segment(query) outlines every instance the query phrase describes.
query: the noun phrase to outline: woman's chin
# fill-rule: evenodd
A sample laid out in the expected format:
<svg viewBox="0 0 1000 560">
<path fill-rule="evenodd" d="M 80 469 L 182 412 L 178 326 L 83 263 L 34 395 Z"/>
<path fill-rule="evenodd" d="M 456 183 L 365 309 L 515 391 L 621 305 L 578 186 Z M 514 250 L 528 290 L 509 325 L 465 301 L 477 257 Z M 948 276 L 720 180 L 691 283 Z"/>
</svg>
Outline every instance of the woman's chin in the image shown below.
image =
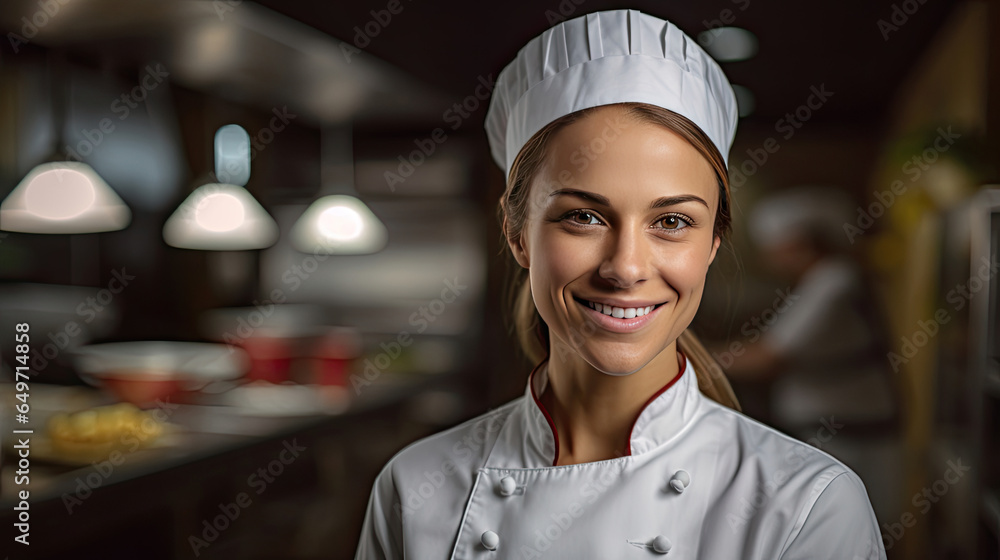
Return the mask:
<svg viewBox="0 0 1000 560">
<path fill-rule="evenodd" d="M 585 362 L 599 372 L 612 376 L 628 376 L 640 371 L 659 356 L 668 346 L 662 346 L 643 343 L 598 340 L 594 337 L 575 347 L 568 345 L 562 345 L 554 349 L 552 358 L 557 359 L 562 357 L 563 361 L 574 362 Z"/>
<path fill-rule="evenodd" d="M 642 369 L 655 356 L 642 357 L 644 356 L 633 356 L 612 358 L 607 356 L 603 356 L 599 357 L 591 355 L 590 356 L 584 355 L 583 358 L 593 367 L 598 371 L 611 376 L 628 376 Z"/>
</svg>

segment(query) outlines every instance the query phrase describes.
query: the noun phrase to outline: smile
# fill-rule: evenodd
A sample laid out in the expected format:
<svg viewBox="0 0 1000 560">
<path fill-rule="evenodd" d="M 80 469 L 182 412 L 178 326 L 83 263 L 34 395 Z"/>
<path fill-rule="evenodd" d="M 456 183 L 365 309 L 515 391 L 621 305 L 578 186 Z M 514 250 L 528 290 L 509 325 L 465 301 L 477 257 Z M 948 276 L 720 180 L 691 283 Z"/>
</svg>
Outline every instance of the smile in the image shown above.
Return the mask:
<svg viewBox="0 0 1000 560">
<path fill-rule="evenodd" d="M 578 301 L 587 305 L 591 308 L 604 314 L 616 318 L 625 318 L 630 319 L 638 316 L 642 316 L 648 314 L 661 304 L 656 304 L 643 307 L 617 307 L 591 301 L 585 300 L 581 298 L 573 298 Z"/>
<path fill-rule="evenodd" d="M 585 307 L 589 311 L 585 314 L 598 324 L 608 330 L 622 333 L 635 331 L 641 328 L 652 319 L 658 309 L 663 303 L 642 306 L 628 307 L 619 307 L 583 299 L 574 296 L 575 301 Z"/>
</svg>

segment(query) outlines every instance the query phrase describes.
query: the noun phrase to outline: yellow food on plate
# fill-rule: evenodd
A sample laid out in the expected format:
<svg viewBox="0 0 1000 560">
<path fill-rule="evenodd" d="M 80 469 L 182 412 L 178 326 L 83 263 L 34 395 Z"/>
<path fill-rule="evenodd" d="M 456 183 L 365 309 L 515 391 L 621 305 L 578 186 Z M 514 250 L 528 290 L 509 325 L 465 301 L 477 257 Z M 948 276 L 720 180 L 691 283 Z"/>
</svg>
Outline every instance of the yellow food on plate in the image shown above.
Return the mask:
<svg viewBox="0 0 1000 560">
<path fill-rule="evenodd" d="M 52 417 L 48 424 L 48 433 L 53 449 L 58 452 L 76 456 L 103 456 L 116 450 L 129 452 L 150 445 L 164 433 L 165 424 L 156 418 L 152 412 L 141 410 L 129 403 L 119 403 L 71 413 L 60 413 Z"/>
</svg>

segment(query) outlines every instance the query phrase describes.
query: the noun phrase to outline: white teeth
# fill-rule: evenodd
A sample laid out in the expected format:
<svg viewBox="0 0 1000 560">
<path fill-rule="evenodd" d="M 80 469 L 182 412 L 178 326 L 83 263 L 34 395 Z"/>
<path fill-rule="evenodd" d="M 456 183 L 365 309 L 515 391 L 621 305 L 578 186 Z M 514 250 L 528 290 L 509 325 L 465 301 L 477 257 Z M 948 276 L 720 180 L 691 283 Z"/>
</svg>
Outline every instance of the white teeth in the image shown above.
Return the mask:
<svg viewBox="0 0 1000 560">
<path fill-rule="evenodd" d="M 608 305 L 592 302 L 587 302 L 590 307 L 606 315 L 618 318 L 633 318 L 643 316 L 651 312 L 655 306 L 651 306 L 636 308 L 627 308 L 613 307 Z"/>
</svg>

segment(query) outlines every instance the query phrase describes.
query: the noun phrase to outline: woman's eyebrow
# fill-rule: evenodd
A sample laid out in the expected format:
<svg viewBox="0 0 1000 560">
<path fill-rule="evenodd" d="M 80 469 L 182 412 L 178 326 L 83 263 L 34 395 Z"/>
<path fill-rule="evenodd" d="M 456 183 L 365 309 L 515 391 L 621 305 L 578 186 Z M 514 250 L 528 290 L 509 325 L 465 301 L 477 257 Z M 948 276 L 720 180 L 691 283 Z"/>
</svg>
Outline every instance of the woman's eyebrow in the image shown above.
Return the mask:
<svg viewBox="0 0 1000 560">
<path fill-rule="evenodd" d="M 581 198 L 601 205 L 611 207 L 610 201 L 607 197 L 594 193 L 577 189 L 564 188 L 554 190 L 550 193 L 549 197 L 562 196 L 571 196 Z"/>
<path fill-rule="evenodd" d="M 650 209 L 662 208 L 663 207 L 675 205 L 687 202 L 699 202 L 707 208 L 709 208 L 709 206 L 705 200 L 700 197 L 693 195 L 688 194 L 684 195 L 680 195 L 667 197 L 662 197 L 657 199 L 650 205 Z"/>
<path fill-rule="evenodd" d="M 551 192 L 549 197 L 560 196 L 572 196 L 588 200 L 601 205 L 611 207 L 610 201 L 607 197 L 594 193 L 577 189 L 561 188 Z M 710 208 L 705 200 L 695 195 L 685 194 L 658 198 L 652 202 L 649 208 L 654 209 L 675 205 L 687 202 L 699 202 L 707 208 Z"/>
</svg>

